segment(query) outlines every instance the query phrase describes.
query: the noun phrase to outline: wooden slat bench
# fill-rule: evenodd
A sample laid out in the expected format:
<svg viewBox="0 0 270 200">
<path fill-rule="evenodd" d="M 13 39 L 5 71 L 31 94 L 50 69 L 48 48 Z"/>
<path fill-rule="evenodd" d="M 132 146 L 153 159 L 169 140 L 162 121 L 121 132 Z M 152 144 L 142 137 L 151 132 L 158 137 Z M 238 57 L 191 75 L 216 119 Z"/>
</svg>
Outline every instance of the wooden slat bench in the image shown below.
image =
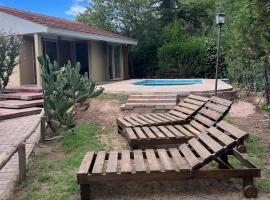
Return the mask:
<svg viewBox="0 0 270 200">
<path fill-rule="evenodd" d="M 128 116 L 123 117 L 121 118 L 117 118 L 116 122 L 118 127 L 118 132 L 121 133 L 125 128 L 129 127 L 148 126 L 160 124 L 172 124 L 179 123 L 183 122 L 188 119 L 198 111 L 208 100 L 208 98 L 201 96 L 191 94 L 187 97 L 172 110 L 167 113 L 155 113 L 139 114 L 135 114 Z"/>
<path fill-rule="evenodd" d="M 185 142 L 190 138 L 195 137 L 201 133 L 205 132 L 208 128 L 214 125 L 224 118 L 226 113 L 228 112 L 232 104 L 232 102 L 215 97 L 211 97 L 207 103 L 199 110 L 197 114 L 191 117 L 189 121 L 181 124 L 175 125 L 158 125 L 135 127 L 128 127 L 122 132 L 128 141 L 130 146 L 132 149 L 154 147 L 164 145 L 168 146 L 181 144 Z"/>
<path fill-rule="evenodd" d="M 192 138 L 198 138 L 202 134 L 213 129 L 214 123 L 217 129 L 214 133 L 222 135 L 231 135 L 235 139 L 239 139 L 243 142 L 239 145 L 241 149 L 245 139 L 240 137 L 246 133 L 236 127 L 229 124 L 224 121 L 221 121 L 216 124 L 209 120 L 209 124 L 199 124 L 196 120 L 192 120 L 189 124 L 181 125 L 154 126 L 147 127 L 143 127 L 127 128 L 123 135 L 128 139 L 129 146 L 133 149 L 140 149 L 151 148 L 166 147 L 170 147 L 177 146 L 187 141 Z"/>
<path fill-rule="evenodd" d="M 197 138 L 192 138 L 185 143 L 179 146 L 179 148 L 161 149 L 153 150 L 155 149 L 137 150 L 131 151 L 127 150 L 106 152 L 89 152 L 85 155 L 80 168 L 77 174 L 77 178 L 81 189 L 81 200 L 90 200 L 90 191 L 91 185 L 98 183 L 112 182 L 114 183 L 126 181 L 159 181 L 170 180 L 195 179 L 216 179 L 243 178 L 244 194 L 247 197 L 257 197 L 257 191 L 253 183 L 254 177 L 260 177 L 260 171 L 251 163 L 242 157 L 238 151 L 234 149 L 240 141 L 248 136 L 246 133 L 235 133 L 231 136 L 226 133 L 220 133 L 219 127 L 216 128 L 212 127 L 203 133 Z M 227 155 L 232 155 L 242 163 L 243 167 L 239 169 L 235 169 L 228 161 Z M 218 169 L 202 169 L 205 165 L 214 160 L 220 164 Z M 230 126 L 228 127 L 221 123 L 227 130 L 232 131 Z"/>
</svg>

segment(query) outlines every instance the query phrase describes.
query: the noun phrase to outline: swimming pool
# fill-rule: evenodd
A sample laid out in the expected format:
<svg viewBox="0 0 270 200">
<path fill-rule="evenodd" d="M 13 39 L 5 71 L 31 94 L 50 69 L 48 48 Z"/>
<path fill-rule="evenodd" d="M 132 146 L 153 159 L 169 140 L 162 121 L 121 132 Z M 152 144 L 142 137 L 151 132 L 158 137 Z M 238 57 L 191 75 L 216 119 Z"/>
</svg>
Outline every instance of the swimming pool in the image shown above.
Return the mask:
<svg viewBox="0 0 270 200">
<path fill-rule="evenodd" d="M 148 79 L 150 80 L 145 80 L 133 83 L 134 85 L 149 86 L 163 86 L 180 85 L 187 85 L 198 84 L 202 84 L 203 82 L 202 80 L 198 79 Z"/>
</svg>

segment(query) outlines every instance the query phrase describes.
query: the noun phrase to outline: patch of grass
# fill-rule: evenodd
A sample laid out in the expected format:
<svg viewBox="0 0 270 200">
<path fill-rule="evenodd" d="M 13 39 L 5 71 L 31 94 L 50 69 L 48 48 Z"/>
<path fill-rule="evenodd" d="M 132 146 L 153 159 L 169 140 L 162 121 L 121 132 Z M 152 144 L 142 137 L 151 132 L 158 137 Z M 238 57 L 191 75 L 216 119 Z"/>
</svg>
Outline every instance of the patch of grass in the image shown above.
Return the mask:
<svg viewBox="0 0 270 200">
<path fill-rule="evenodd" d="M 264 161 L 269 157 L 269 156 L 265 147 L 263 146 L 259 137 L 253 134 L 250 134 L 249 138 L 245 141 L 246 149 L 247 147 L 247 152 L 244 156 L 256 166 L 261 169 L 262 169 L 262 177 L 258 179 L 257 178 L 255 183 L 258 189 L 264 192 L 269 193 L 270 193 L 270 166 L 267 166 Z M 236 167 L 241 167 L 241 165 L 239 161 L 232 156 L 229 156 L 229 160 L 232 165 Z"/>
<path fill-rule="evenodd" d="M 262 110 L 264 112 L 268 113 L 269 115 L 270 111 L 270 105 L 263 103 L 259 105 L 260 110 Z"/>
<path fill-rule="evenodd" d="M 97 98 L 113 99 L 116 99 L 120 101 L 121 103 L 125 103 L 127 101 L 128 97 L 128 95 L 120 94 L 103 93 Z"/>
<path fill-rule="evenodd" d="M 233 119 L 228 116 L 227 115 L 224 119 L 224 121 L 225 121 L 230 124 L 234 125 L 238 125 L 237 124 Z"/>
<path fill-rule="evenodd" d="M 46 200 L 70 200 L 79 199 L 79 186 L 76 181 L 76 173 L 84 156 L 87 151 L 97 151 L 106 149 L 96 141 L 96 134 L 101 131 L 101 127 L 95 123 L 88 124 L 79 124 L 76 129 L 76 134 L 71 134 L 65 133 L 64 136 L 56 146 L 51 147 L 45 152 L 42 150 L 36 153 L 35 160 L 31 161 L 29 167 L 29 172 L 27 180 L 18 190 L 22 190 L 25 195 L 27 200 L 35 200 L 39 199 Z M 58 157 L 53 158 L 52 155 L 60 152 L 63 154 L 60 158 Z"/>
</svg>

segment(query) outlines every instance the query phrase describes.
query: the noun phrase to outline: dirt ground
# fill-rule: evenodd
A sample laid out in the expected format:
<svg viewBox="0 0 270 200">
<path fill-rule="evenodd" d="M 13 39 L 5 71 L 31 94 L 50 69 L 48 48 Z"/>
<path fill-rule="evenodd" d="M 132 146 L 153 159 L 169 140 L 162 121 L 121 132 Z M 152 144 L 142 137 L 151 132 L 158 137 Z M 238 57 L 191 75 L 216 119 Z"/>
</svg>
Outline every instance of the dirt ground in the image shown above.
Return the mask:
<svg viewBox="0 0 270 200">
<path fill-rule="evenodd" d="M 183 181 L 157 182 L 141 184 L 128 183 L 118 184 L 111 184 L 97 185 L 93 187 L 92 195 L 94 199 L 104 200 L 109 199 L 116 200 L 123 199 L 133 200 L 137 199 L 144 200 L 196 200 L 210 199 L 227 200 L 233 200 L 244 199 L 242 192 L 242 180 L 236 180 L 218 181 L 214 180 L 192 180 L 188 181 Z M 104 99 L 94 99 L 91 100 L 89 109 L 85 112 L 80 112 L 78 115 L 78 121 L 83 122 L 91 120 L 94 120 L 100 123 L 104 130 L 112 130 L 99 135 L 99 140 L 100 142 L 111 146 L 116 149 L 128 148 L 125 139 L 116 132 L 115 121 L 116 118 L 125 114 L 120 109 L 121 103 L 116 100 Z M 267 120 L 265 116 L 252 104 L 244 101 L 239 101 L 234 103 L 230 112 L 230 116 L 240 128 L 251 133 L 258 133 L 270 153 L 270 129 L 265 127 Z M 264 194 L 260 192 L 257 200 L 265 200 L 270 199 L 270 194 Z"/>
</svg>

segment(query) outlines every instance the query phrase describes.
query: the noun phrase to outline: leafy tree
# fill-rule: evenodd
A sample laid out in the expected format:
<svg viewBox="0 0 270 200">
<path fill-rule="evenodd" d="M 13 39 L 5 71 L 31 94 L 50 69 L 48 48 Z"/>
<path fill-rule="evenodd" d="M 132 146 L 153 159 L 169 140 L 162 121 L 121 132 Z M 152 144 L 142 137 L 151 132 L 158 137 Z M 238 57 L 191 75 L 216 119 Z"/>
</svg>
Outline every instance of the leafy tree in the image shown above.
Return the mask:
<svg viewBox="0 0 270 200">
<path fill-rule="evenodd" d="M 22 37 L 13 33 L 1 33 L 0 31 L 0 93 L 3 93 L 5 89 L 9 82 L 9 79 L 15 67 L 18 63 L 18 59 L 19 51 L 22 41 Z"/>
</svg>

